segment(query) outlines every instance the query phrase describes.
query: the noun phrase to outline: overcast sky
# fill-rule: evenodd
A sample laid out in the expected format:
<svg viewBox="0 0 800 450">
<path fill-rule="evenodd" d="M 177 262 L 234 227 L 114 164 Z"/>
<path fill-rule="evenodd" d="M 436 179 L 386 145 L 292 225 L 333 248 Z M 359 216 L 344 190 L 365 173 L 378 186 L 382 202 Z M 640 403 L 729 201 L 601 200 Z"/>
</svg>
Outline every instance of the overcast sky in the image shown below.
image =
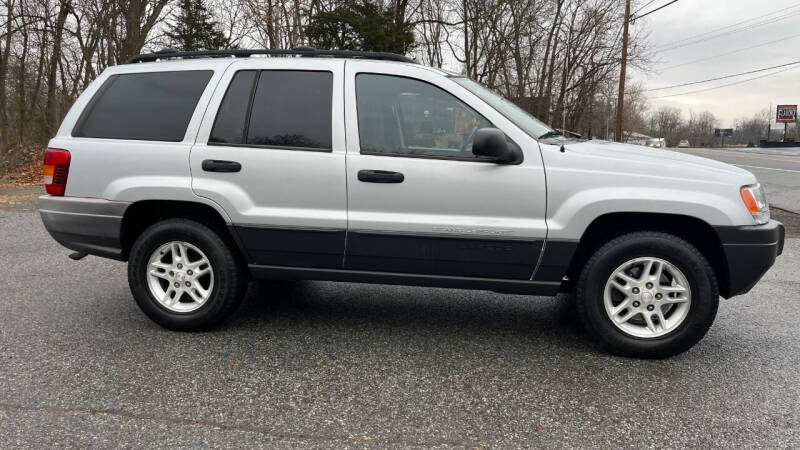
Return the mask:
<svg viewBox="0 0 800 450">
<path fill-rule="evenodd" d="M 652 14 L 635 25 L 649 31 L 648 41 L 655 54 L 654 72 L 647 74 L 636 71 L 630 74 L 629 81 L 642 81 L 648 89 L 706 79 L 779 65 L 800 59 L 800 0 L 681 0 Z M 648 92 L 652 109 L 665 105 L 681 108 L 687 117 L 689 110 L 697 112 L 709 110 L 717 117 L 722 127 L 732 127 L 735 118 L 749 117 L 772 104 L 772 115 L 777 104 L 800 104 L 800 63 L 794 69 L 748 82 L 705 92 L 658 99 L 658 97 L 718 86 L 783 70 L 779 69 L 713 82 L 678 88 Z M 666 46 L 686 43 L 677 41 L 699 35 L 700 39 L 727 32 L 725 36 L 670 50 Z M 678 67 L 674 66 L 782 39 L 784 41 Z M 749 19 L 756 19 L 710 34 L 702 34 Z M 738 32 L 730 32 L 743 27 L 766 21 L 770 23 Z M 655 0 L 643 13 L 670 0 Z M 645 4 L 648 0 L 635 0 L 633 9 Z M 779 13 L 765 15 L 784 8 L 791 8 Z"/>
</svg>

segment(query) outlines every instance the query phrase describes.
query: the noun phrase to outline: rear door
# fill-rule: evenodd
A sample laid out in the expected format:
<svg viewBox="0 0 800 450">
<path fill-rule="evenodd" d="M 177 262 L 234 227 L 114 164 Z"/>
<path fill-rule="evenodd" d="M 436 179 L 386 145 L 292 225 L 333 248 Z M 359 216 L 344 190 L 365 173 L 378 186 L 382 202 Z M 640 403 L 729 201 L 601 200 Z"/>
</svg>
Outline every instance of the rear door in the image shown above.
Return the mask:
<svg viewBox="0 0 800 450">
<path fill-rule="evenodd" d="M 345 141 L 342 117 L 343 105 L 343 61 L 301 58 L 252 58 L 233 63 L 228 69 L 211 100 L 191 155 L 192 186 L 197 195 L 213 200 L 227 212 L 247 252 L 250 264 L 265 266 L 286 266 L 316 268 L 341 268 L 346 229 Z"/>
<path fill-rule="evenodd" d="M 500 114 L 462 87 L 438 72 L 420 66 L 370 61 L 346 61 L 347 167 L 349 221 L 345 268 L 402 273 L 526 280 L 532 278 L 546 235 L 545 213 L 546 199 L 544 172 L 538 143 Z M 502 165 L 476 157 L 471 152 L 471 136 L 481 127 L 498 127 L 523 150 L 524 160 L 520 165 Z"/>
</svg>

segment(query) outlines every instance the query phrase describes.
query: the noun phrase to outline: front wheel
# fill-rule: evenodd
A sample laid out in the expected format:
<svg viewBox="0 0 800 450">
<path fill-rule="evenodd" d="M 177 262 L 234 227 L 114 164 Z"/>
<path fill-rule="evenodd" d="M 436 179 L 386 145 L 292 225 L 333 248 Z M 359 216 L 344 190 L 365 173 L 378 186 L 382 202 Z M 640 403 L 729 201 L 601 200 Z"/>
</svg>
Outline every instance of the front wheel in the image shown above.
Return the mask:
<svg viewBox="0 0 800 450">
<path fill-rule="evenodd" d="M 712 324 L 717 311 L 719 296 L 717 282 L 713 269 L 696 247 L 676 236 L 658 232 L 635 232 L 618 237 L 604 245 L 589 259 L 578 281 L 576 296 L 578 312 L 584 325 L 590 333 L 613 352 L 621 355 L 650 358 L 668 357 L 685 351 L 701 340 Z"/>
<path fill-rule="evenodd" d="M 246 277 L 240 262 L 227 243 L 213 230 L 198 222 L 182 219 L 170 219 L 155 224 L 145 230 L 132 246 L 128 267 L 128 274 L 131 291 L 138 305 L 152 320 L 169 329 L 185 331 L 205 330 L 216 325 L 233 312 L 239 304 L 246 290 Z"/>
</svg>

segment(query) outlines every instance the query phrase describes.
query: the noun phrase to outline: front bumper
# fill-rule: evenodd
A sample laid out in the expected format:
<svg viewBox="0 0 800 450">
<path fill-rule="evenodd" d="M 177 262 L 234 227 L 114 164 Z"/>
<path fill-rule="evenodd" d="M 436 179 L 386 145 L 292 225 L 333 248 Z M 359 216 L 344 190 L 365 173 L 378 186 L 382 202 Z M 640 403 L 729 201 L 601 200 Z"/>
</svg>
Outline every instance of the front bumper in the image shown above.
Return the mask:
<svg viewBox="0 0 800 450">
<path fill-rule="evenodd" d="M 39 210 L 44 226 L 53 238 L 63 246 L 79 252 L 116 259 L 122 259 L 121 228 L 124 212 L 131 203 L 111 201 L 100 199 L 68 197 L 57 197 L 45 195 L 39 198 Z"/>
<path fill-rule="evenodd" d="M 720 286 L 722 296 L 727 298 L 746 293 L 755 285 L 774 263 L 777 256 L 782 253 L 784 244 L 785 230 L 783 224 L 774 220 L 762 225 L 742 226 L 730 226 L 714 227 L 723 247 L 723 251 L 728 271 L 727 281 Z"/>
</svg>

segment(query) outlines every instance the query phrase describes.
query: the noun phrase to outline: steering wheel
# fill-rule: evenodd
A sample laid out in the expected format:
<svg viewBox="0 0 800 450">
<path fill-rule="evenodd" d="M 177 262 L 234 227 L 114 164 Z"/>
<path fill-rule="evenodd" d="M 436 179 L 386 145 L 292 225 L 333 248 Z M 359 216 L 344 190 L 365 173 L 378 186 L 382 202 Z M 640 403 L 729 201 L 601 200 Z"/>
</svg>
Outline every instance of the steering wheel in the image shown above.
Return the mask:
<svg viewBox="0 0 800 450">
<path fill-rule="evenodd" d="M 470 144 L 473 142 L 475 134 L 479 128 L 477 125 L 474 125 L 468 134 L 464 138 L 461 143 L 460 150 L 461 154 L 471 154 L 471 148 L 469 148 Z"/>
</svg>

